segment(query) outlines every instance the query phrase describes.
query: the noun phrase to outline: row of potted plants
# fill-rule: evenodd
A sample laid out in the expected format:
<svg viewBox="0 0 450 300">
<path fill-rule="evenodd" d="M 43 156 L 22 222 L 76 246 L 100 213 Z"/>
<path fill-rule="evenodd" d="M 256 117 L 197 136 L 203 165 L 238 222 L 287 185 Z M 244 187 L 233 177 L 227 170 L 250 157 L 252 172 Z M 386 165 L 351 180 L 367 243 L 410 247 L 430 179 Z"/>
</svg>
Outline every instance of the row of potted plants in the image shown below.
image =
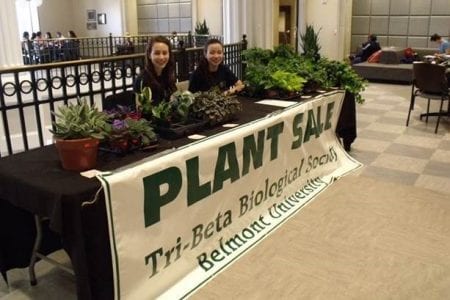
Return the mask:
<svg viewBox="0 0 450 300">
<path fill-rule="evenodd" d="M 320 47 L 318 37 L 320 30 L 316 32 L 312 26 L 308 25 L 304 34 L 300 35 L 302 44 L 303 52 L 299 54 L 289 45 L 279 45 L 272 50 L 259 48 L 252 48 L 244 51 L 243 55 L 246 66 L 245 73 L 246 92 L 253 97 L 267 97 L 283 98 L 296 97 L 300 94 L 305 94 L 314 92 L 320 90 L 334 88 L 341 88 L 353 94 L 356 102 L 360 103 L 365 102 L 360 93 L 365 89 L 367 81 L 361 77 L 347 64 L 343 62 L 322 58 L 319 53 Z"/>
<path fill-rule="evenodd" d="M 136 149 L 146 149 L 155 147 L 158 134 L 166 138 L 176 138 L 196 132 L 204 126 L 212 126 L 231 120 L 242 108 L 235 96 L 225 95 L 218 90 L 214 90 L 192 94 L 188 91 L 177 91 L 171 96 L 169 101 L 158 104 L 153 104 L 151 89 L 145 86 L 140 93 L 136 93 L 137 111 L 123 106 L 118 106 L 108 111 L 100 111 L 94 106 L 90 106 L 86 100 L 80 100 L 75 104 L 60 107 L 56 114 L 56 121 L 52 130 L 63 167 L 68 170 L 80 171 L 90 169 L 95 166 L 98 146 L 108 151 L 123 154 Z"/>
<path fill-rule="evenodd" d="M 244 51 L 244 59 L 246 63 L 245 74 L 246 91 L 250 96 L 257 97 L 262 97 L 266 96 L 282 98 L 315 92 L 317 90 L 335 87 L 341 88 L 354 94 L 356 102 L 361 103 L 364 101 L 360 93 L 363 91 L 366 85 L 366 81 L 355 73 L 353 69 L 347 63 L 311 56 L 301 55 L 295 52 L 293 48 L 288 45 L 279 45 L 272 50 L 257 48 L 252 48 Z"/>
</svg>

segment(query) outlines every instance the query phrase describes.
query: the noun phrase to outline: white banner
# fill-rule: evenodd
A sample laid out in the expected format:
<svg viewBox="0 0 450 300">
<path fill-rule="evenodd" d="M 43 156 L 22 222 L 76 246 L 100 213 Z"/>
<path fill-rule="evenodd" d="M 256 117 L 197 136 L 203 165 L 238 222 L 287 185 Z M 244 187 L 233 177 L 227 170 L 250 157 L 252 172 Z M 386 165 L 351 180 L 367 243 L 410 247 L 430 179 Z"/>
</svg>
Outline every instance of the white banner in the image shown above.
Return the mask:
<svg viewBox="0 0 450 300">
<path fill-rule="evenodd" d="M 99 176 L 105 190 L 109 225 L 116 299 L 151 299 L 159 297 L 169 299 L 182 298 L 188 295 L 262 239 L 322 191 L 337 178 L 360 166 L 342 148 L 335 135 L 335 129 L 343 98 L 343 92 L 335 92 L 305 103 L 301 103 L 287 108 L 267 117 L 195 143 L 111 174 Z"/>
</svg>

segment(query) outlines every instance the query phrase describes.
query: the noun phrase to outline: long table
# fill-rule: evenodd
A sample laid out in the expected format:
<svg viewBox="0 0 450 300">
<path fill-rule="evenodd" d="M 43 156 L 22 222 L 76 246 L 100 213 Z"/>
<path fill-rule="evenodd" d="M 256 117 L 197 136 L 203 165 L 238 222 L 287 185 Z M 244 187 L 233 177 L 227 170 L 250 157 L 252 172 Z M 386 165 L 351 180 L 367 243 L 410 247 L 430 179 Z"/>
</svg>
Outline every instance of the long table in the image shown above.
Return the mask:
<svg viewBox="0 0 450 300">
<path fill-rule="evenodd" d="M 82 203 L 93 199 L 100 187 L 98 180 L 94 178 L 90 179 L 83 177 L 77 173 L 62 170 L 54 144 L 45 147 L 10 156 L 0 159 L 0 270 L 3 274 L 9 269 L 28 266 L 32 246 L 35 236 L 33 214 L 50 218 L 48 227 L 61 237 L 63 247 L 69 255 L 76 275 L 77 293 L 79 299 L 111 299 L 113 295 L 112 269 L 105 204 L 102 192 L 94 204 L 83 207 Z M 109 153 L 100 153 L 96 169 L 104 171 L 113 170 L 156 154 L 163 151 L 185 145 L 191 142 L 187 137 L 172 141 L 161 139 L 158 149 L 153 152 L 137 151 L 122 157 Z M 344 100 L 336 131 L 343 141 L 347 149 L 356 137 L 355 101 L 351 95 L 347 95 Z M 239 114 L 236 123 L 243 124 L 261 118 L 279 109 L 279 107 L 256 104 L 254 99 L 240 98 L 244 110 Z M 58 239 L 48 234 L 44 236 L 44 253 L 49 253 L 58 248 Z M 223 127 L 215 127 L 201 133 L 207 136 L 215 134 L 228 129 Z"/>
</svg>

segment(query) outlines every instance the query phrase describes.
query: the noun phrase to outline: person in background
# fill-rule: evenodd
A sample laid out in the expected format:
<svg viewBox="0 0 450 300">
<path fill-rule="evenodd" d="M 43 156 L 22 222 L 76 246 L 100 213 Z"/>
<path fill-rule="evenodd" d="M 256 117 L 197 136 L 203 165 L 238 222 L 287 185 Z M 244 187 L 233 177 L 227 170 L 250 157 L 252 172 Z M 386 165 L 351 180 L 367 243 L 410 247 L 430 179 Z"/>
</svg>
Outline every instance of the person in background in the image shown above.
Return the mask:
<svg viewBox="0 0 450 300">
<path fill-rule="evenodd" d="M 439 34 L 435 33 L 430 37 L 430 41 L 438 43 L 438 53 L 435 53 L 435 55 L 450 54 L 450 46 L 449 42 L 443 39 Z"/>
<path fill-rule="evenodd" d="M 54 44 L 53 43 L 52 36 L 50 32 L 46 32 L 45 36 L 44 37 L 46 41 L 44 42 L 48 45 L 46 46 L 53 47 Z"/>
<path fill-rule="evenodd" d="M 65 45 L 67 48 L 67 55 L 66 59 L 73 60 L 80 59 L 80 42 L 77 38 L 77 36 L 73 30 L 69 30 L 71 31 L 68 31 L 68 35 L 69 39 L 65 41 Z"/>
<path fill-rule="evenodd" d="M 366 42 L 362 44 L 362 49 L 355 56 L 351 56 L 349 57 L 351 61 L 352 64 L 355 64 L 367 61 L 368 58 L 374 53 L 379 50 L 381 50 L 381 48 L 377 40 L 377 36 L 373 34 L 370 34 Z"/>
<path fill-rule="evenodd" d="M 189 91 L 194 92 L 203 91 L 207 91 L 214 87 L 218 87 L 226 93 L 230 94 L 241 91 L 244 87 L 244 85 L 228 67 L 223 64 L 224 56 L 224 48 L 222 42 L 217 39 L 209 39 L 204 46 L 204 55 L 200 60 L 199 64 L 195 71 L 191 75 L 189 82 Z"/>
<path fill-rule="evenodd" d="M 34 39 L 34 43 L 36 43 L 39 47 L 41 50 L 44 46 L 44 40 L 42 36 L 42 32 L 37 30 L 36 35 Z"/>
<path fill-rule="evenodd" d="M 23 34 L 21 44 L 22 52 L 24 63 L 25 64 L 31 64 L 33 59 L 31 51 L 33 48 L 32 42 L 30 39 L 30 35 L 28 31 L 24 31 Z"/>
<path fill-rule="evenodd" d="M 73 30 L 69 30 L 71 31 L 68 31 L 68 37 L 71 38 L 77 38 L 77 36 Z"/>
<path fill-rule="evenodd" d="M 140 93 L 143 87 L 150 87 L 152 94 L 152 100 L 156 105 L 164 101 L 168 101 L 172 93 L 176 91 L 176 86 L 175 63 L 173 57 L 170 41 L 166 38 L 161 36 L 156 36 L 150 40 L 146 50 L 145 65 L 143 72 L 137 77 L 134 83 L 134 91 Z"/>
</svg>

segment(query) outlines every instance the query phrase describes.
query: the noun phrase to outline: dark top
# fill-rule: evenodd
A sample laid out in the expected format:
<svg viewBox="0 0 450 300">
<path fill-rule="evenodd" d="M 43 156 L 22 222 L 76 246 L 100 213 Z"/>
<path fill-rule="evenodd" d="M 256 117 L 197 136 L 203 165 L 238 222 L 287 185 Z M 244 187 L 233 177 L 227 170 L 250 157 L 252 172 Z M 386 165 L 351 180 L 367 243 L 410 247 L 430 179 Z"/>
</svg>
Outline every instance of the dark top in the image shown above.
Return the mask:
<svg viewBox="0 0 450 300">
<path fill-rule="evenodd" d="M 216 86 L 218 86 L 221 90 L 225 90 L 234 85 L 238 80 L 235 74 L 225 65 L 221 64 L 216 72 L 209 72 L 205 74 L 198 68 L 191 74 L 189 82 L 189 91 L 193 92 L 203 91 L 207 91 Z"/>
<path fill-rule="evenodd" d="M 363 46 L 360 52 L 357 56 L 359 56 L 361 57 L 361 61 L 365 61 L 374 53 L 379 50 L 381 50 L 381 48 L 378 42 L 376 41 L 370 41 L 365 43 L 361 46 Z"/>
<path fill-rule="evenodd" d="M 140 93 L 141 91 L 141 85 L 143 87 L 147 86 L 151 88 L 152 94 L 152 99 L 155 105 L 156 105 L 164 101 L 168 101 L 172 93 L 173 93 L 177 87 L 171 88 L 168 83 L 162 81 L 161 77 L 156 78 L 159 83 L 160 83 L 160 87 L 153 86 L 150 82 L 150 77 L 146 71 L 139 75 L 136 79 L 134 83 L 134 91 Z"/>
</svg>

